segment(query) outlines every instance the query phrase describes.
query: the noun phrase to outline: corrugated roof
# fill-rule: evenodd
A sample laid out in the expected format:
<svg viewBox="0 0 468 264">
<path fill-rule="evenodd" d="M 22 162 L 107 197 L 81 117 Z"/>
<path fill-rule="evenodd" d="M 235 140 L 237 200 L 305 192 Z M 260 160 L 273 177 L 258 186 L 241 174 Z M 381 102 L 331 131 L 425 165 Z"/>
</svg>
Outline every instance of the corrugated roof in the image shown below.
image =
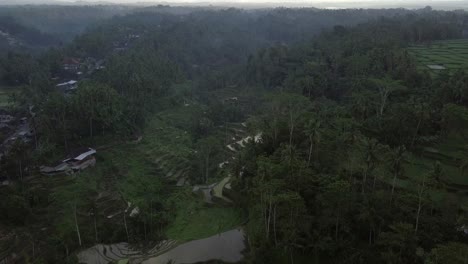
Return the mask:
<svg viewBox="0 0 468 264">
<path fill-rule="evenodd" d="M 76 149 L 73 151 L 71 153 L 67 158 L 62 161 L 66 162 L 72 160 L 80 160 L 80 161 L 91 155 L 95 154 L 96 152 L 97 151 L 93 149 L 88 147 L 83 147 Z"/>
<path fill-rule="evenodd" d="M 58 87 L 63 86 L 76 84 L 78 81 L 74 80 L 70 80 L 70 81 L 62 83 L 57 84 L 56 86 Z"/>
</svg>

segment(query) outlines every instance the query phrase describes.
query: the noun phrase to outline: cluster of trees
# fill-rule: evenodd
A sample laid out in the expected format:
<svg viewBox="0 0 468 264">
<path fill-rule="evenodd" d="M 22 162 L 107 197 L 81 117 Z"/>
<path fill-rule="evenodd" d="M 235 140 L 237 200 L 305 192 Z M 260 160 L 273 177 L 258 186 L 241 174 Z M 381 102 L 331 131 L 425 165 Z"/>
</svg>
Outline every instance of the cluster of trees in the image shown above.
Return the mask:
<svg viewBox="0 0 468 264">
<path fill-rule="evenodd" d="M 218 162 L 223 161 L 225 135 L 220 136 L 219 128 L 230 122 L 241 122 L 251 115 L 251 124 L 262 133 L 262 144 L 248 144 L 236 160 L 233 175 L 239 175 L 232 188 L 240 193 L 238 204 L 248 215 L 247 229 L 251 251 L 247 260 L 253 263 L 274 263 L 281 258 L 294 259 L 302 255 L 317 262 L 328 261 L 407 263 L 440 263 L 441 258 L 450 258 L 456 263 L 466 260 L 466 237 L 456 230 L 464 220 L 464 212 L 455 197 L 445 194 L 446 176 L 440 164 L 435 161 L 431 170 L 420 175 L 411 175 L 406 170 L 407 157 L 416 154 L 424 147 L 455 133 L 462 135 L 468 123 L 468 73 L 463 71 L 435 76 L 418 70 L 413 57 L 405 49 L 410 43 L 461 37 L 466 16 L 463 12 L 388 10 L 348 10 L 284 9 L 249 11 L 233 9 L 213 11 L 194 8 L 169 8 L 160 6 L 95 24 L 63 49 L 51 50 L 37 57 L 9 52 L 1 61 L 0 75 L 4 84 L 21 86 L 22 92 L 16 99 L 25 110 L 34 105 L 34 128 L 38 136 L 33 151 L 20 144 L 2 164 L 2 172 L 20 179 L 42 161 L 70 149 L 80 140 L 111 134 L 127 135 L 143 129 L 148 118 L 156 112 L 184 103 L 193 104 L 184 118 L 171 122 L 188 133 L 194 150 L 192 157 L 194 181 L 207 182 L 215 175 Z M 59 227 L 53 235 L 57 259 L 82 245 L 84 241 L 103 241 L 104 236 L 135 241 L 148 237 L 156 239 L 168 218 L 160 215 L 155 219 L 155 207 L 162 213 L 166 212 L 161 198 L 148 195 L 165 189 L 161 181 L 141 176 L 149 174 L 145 169 L 132 173 L 110 166 L 100 174 L 128 174 L 116 188 L 128 200 L 134 201 L 144 212 L 135 220 L 122 219 L 126 225 L 116 227 L 116 235 L 96 224 L 96 197 L 101 184 L 85 173 L 69 185 L 63 185 L 50 197 Z M 50 79 L 60 71 L 60 62 L 66 57 L 105 59 L 105 67 L 81 81 L 75 94 L 63 95 Z M 0 208 L 19 207 L 22 213 L 0 219 L 4 223 L 22 225 L 17 220 L 34 206 L 23 186 L 1 202 Z M 227 90 L 236 92 L 249 100 L 238 104 L 225 103 L 222 92 Z M 434 193 L 445 195 L 443 201 L 433 200 Z M 72 7 L 86 13 L 92 7 Z M 118 8 L 105 14 L 127 12 Z M 49 197 L 41 205 L 48 207 Z M 324 27 L 330 29 L 319 34 Z"/>
<path fill-rule="evenodd" d="M 467 108 L 463 98 L 465 71 L 434 76 L 417 70 L 413 57 L 405 50 L 406 46 L 418 41 L 430 41 L 452 37 L 460 37 L 462 31 L 457 22 L 466 15 L 436 14 L 376 20 L 353 28 L 336 27 L 308 43 L 289 49 L 283 46 L 262 50 L 250 58 L 246 72 L 247 83 L 272 94 L 264 100 L 263 109 L 255 122 L 263 134 L 263 143 L 250 145 L 244 152 L 236 170 L 241 174 L 236 187 L 243 195 L 241 206 L 248 208 L 249 221 L 248 228 L 253 261 L 273 262 L 282 257 L 305 256 L 317 261 L 387 263 L 442 263 L 441 257 L 449 253 L 452 263 L 462 263 L 466 257 L 466 236 L 458 230 L 467 215 L 457 197 L 446 192 L 447 174 L 437 161 L 429 172 L 406 172 L 409 156 L 417 153 L 424 147 L 464 131 Z M 444 195 L 442 200 L 433 199 L 435 194 Z"/>
<path fill-rule="evenodd" d="M 330 26 L 338 23 L 338 19 L 345 19 L 351 24 L 380 15 L 392 15 L 407 12 L 402 10 L 375 11 L 327 11 L 311 9 L 298 10 L 282 9 L 268 11 L 248 12 L 232 9 L 218 11 L 200 10 L 189 10 L 185 13 L 161 12 L 164 7 L 158 7 L 122 17 L 116 17 L 92 26 L 88 31 L 62 50 L 50 50 L 37 58 L 26 55 L 9 53 L 4 60 L 4 81 L 9 84 L 25 85 L 24 93 L 20 100 L 23 105 L 32 105 L 41 110 L 38 120 L 38 130 L 47 140 L 66 148 L 68 137 L 72 139 L 93 134 L 93 130 L 127 132 L 139 129 L 149 114 L 157 109 L 163 99 L 171 93 L 170 87 L 174 83 L 179 83 L 193 78 L 197 93 L 201 99 L 210 95 L 202 92 L 222 88 L 238 83 L 242 78 L 242 68 L 249 53 L 253 53 L 258 47 L 276 42 L 291 43 L 318 33 L 321 27 L 304 27 L 314 19 L 322 21 L 322 26 Z M 92 76 L 92 80 L 86 84 L 81 84 L 77 94 L 69 98 L 63 96 L 52 86 L 51 77 L 64 74 L 60 72 L 60 61 L 66 56 L 86 58 L 106 59 L 106 68 Z M 107 101 L 113 101 L 118 109 L 109 110 L 118 114 L 109 119 L 95 116 L 102 109 L 108 109 Z M 285 17 L 294 17 L 300 31 L 288 36 L 278 32 L 285 31 L 289 22 Z M 101 87 L 114 91 L 103 102 L 98 94 Z M 112 52 L 117 47 L 126 47 L 126 52 Z M 277 20 L 275 29 L 265 29 L 265 25 L 270 25 Z M 55 112 L 57 106 L 65 111 Z M 322 16 L 330 16 L 325 20 L 321 20 Z M 221 123 L 219 116 L 215 123 Z"/>
</svg>

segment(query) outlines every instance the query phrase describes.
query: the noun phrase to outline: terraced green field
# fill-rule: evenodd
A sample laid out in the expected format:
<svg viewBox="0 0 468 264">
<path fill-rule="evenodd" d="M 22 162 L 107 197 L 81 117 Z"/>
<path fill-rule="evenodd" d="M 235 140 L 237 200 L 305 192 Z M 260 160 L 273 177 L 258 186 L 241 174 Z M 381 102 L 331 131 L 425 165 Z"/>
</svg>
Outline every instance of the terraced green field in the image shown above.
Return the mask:
<svg viewBox="0 0 468 264">
<path fill-rule="evenodd" d="M 408 153 L 405 160 L 404 173 L 407 178 L 398 180 L 396 185 L 403 188 L 412 188 L 419 183 L 422 176 L 431 173 L 435 163 L 439 161 L 442 172 L 440 180 L 437 184 L 436 188 L 433 193 L 434 200 L 439 201 L 452 197 L 459 200 L 468 201 L 468 172 L 461 170 L 461 165 L 465 162 L 467 153 L 466 140 L 457 135 L 452 135 L 436 144 L 425 148 L 418 154 Z"/>
<path fill-rule="evenodd" d="M 408 48 L 409 52 L 415 56 L 418 62 L 418 68 L 422 70 L 431 70 L 434 72 L 438 72 L 446 70 L 468 69 L 468 39 L 459 39 L 457 40 L 450 40 L 433 42 L 429 45 L 416 45 Z"/>
<path fill-rule="evenodd" d="M 134 175 L 141 179 L 145 178 L 148 183 L 152 177 L 158 177 L 165 182 L 165 188 L 173 190 L 167 199 L 168 204 L 172 204 L 176 209 L 175 215 L 167 230 L 167 236 L 178 241 L 187 241 L 207 237 L 239 226 L 243 221 L 239 210 L 231 206 L 223 206 L 215 204 L 207 205 L 192 192 L 192 188 L 189 184 L 192 171 L 191 162 L 196 154 L 189 132 L 191 122 L 189 113 L 195 111 L 201 111 L 197 105 L 190 105 L 171 109 L 171 111 L 164 111 L 157 114 L 148 120 L 146 127 L 142 134 L 142 139 L 138 142 L 131 142 L 103 150 L 98 152 L 102 166 L 111 161 L 116 171 L 123 175 L 117 184 L 124 193 L 130 193 L 133 189 L 134 181 L 125 181 L 129 176 Z M 226 137 L 230 139 L 229 143 L 240 139 L 244 136 L 241 124 L 233 123 L 221 128 L 218 136 L 222 138 Z M 233 155 L 229 149 L 225 148 L 227 160 L 229 155 Z M 220 181 L 217 178 L 213 177 L 213 182 Z M 107 184 L 113 179 L 106 179 Z M 110 207 L 108 214 L 113 212 Z"/>
</svg>

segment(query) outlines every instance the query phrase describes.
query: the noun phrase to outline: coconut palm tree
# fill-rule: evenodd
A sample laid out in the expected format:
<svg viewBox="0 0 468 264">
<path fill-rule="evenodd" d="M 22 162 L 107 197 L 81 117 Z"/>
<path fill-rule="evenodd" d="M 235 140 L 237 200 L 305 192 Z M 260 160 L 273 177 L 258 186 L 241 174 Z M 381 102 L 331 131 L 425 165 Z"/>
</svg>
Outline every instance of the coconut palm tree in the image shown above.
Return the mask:
<svg viewBox="0 0 468 264">
<path fill-rule="evenodd" d="M 376 165 L 379 160 L 378 157 L 378 153 L 381 145 L 380 145 L 376 139 L 366 137 L 366 138 L 363 139 L 362 144 L 362 152 L 364 163 L 364 168 L 362 184 L 362 193 L 364 193 L 368 175 L 372 173 L 375 168 Z M 375 185 L 375 180 L 376 182 L 375 174 L 374 176 L 374 187 Z"/>
<path fill-rule="evenodd" d="M 406 151 L 406 147 L 402 145 L 394 149 L 391 153 L 390 159 L 391 165 L 390 169 L 393 175 L 392 186 L 391 194 L 390 203 L 391 204 L 393 200 L 394 191 L 396 182 L 396 179 L 401 176 L 403 172 L 403 168 L 402 163 L 404 160 L 404 155 Z"/>
<path fill-rule="evenodd" d="M 464 147 L 463 156 L 459 165 L 461 176 L 463 176 L 465 172 L 468 167 L 468 145 L 467 145 Z"/>
<path fill-rule="evenodd" d="M 310 144 L 309 149 L 307 165 L 309 168 L 314 148 L 320 141 L 321 137 L 321 121 L 317 118 L 312 118 L 306 125 L 306 131 L 305 131 L 308 136 Z"/>
</svg>

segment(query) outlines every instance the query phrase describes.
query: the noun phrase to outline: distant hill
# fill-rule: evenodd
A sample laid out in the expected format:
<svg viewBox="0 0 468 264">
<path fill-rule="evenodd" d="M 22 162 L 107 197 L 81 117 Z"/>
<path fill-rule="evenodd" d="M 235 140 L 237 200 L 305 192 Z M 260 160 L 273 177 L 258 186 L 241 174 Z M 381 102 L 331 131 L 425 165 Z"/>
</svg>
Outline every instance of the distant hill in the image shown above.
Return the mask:
<svg viewBox="0 0 468 264">
<path fill-rule="evenodd" d="M 34 28 L 25 26 L 20 24 L 13 18 L 9 16 L 0 16 L 0 46 L 4 52 L 5 50 L 22 49 L 33 49 L 47 47 L 55 45 L 59 43 L 58 39 L 51 35 L 43 33 L 38 30 Z"/>
<path fill-rule="evenodd" d="M 21 5 L 40 4 L 61 4 L 65 3 L 63 1 L 49 0 L 0 0 L 0 5 Z"/>
<path fill-rule="evenodd" d="M 30 27 L 35 28 L 40 31 L 54 36 L 62 41 L 69 42 L 77 35 L 81 33 L 88 27 L 98 22 L 116 15 L 121 15 L 126 14 L 134 9 L 127 6 L 108 5 L 98 6 L 80 6 L 58 5 L 25 5 L 23 6 L 0 6 L 0 16 L 8 16 L 12 17 L 20 24 L 26 27 Z"/>
</svg>

